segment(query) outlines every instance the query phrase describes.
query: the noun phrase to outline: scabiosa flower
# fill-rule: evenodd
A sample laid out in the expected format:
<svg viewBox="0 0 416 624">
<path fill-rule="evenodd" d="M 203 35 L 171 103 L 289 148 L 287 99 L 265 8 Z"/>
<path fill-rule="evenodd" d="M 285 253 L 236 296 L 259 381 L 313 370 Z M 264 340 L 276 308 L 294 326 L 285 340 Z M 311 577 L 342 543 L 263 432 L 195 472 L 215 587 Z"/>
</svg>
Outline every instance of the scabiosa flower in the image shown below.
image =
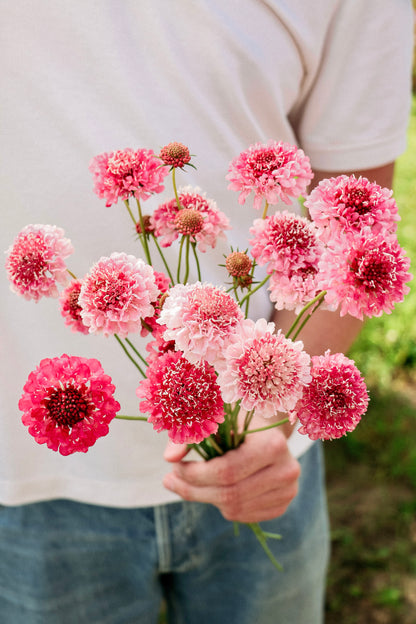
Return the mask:
<svg viewBox="0 0 416 624">
<path fill-rule="evenodd" d="M 165 340 L 175 340 L 177 350 L 183 351 L 184 355 L 190 362 L 195 363 L 205 360 L 212 364 L 222 357 L 224 349 L 244 318 L 242 311 L 234 299 L 221 288 L 205 283 L 196 282 L 190 285 L 178 284 L 169 290 L 169 295 L 163 305 L 158 322 L 166 326 L 164 336 Z"/>
<path fill-rule="evenodd" d="M 42 297 L 59 297 L 57 283 L 64 285 L 70 280 L 68 274 L 64 260 L 74 251 L 70 240 L 64 237 L 64 230 L 53 225 L 30 224 L 23 228 L 7 251 L 6 268 L 11 290 L 28 300 L 32 299 L 37 301 Z"/>
<path fill-rule="evenodd" d="M 362 320 L 364 315 L 369 317 L 376 316 L 381 316 L 383 312 L 391 313 L 395 303 L 401 302 L 410 289 L 405 283 L 412 279 L 412 275 L 408 271 L 410 262 L 394 236 L 386 237 L 383 233 L 375 236 L 365 233 L 344 241 L 340 241 L 339 245 L 326 249 L 319 264 L 320 268 L 320 277 L 319 284 L 320 290 L 326 290 L 325 300 L 329 308 L 336 309 L 339 305 L 341 316 L 348 314 Z"/>
<path fill-rule="evenodd" d="M 159 330 L 155 328 L 152 334 L 152 339 L 146 345 L 146 350 L 148 353 L 146 360 L 149 365 L 156 359 L 162 355 L 170 351 L 175 351 L 175 342 L 172 340 L 165 340 L 164 337 L 165 326 L 158 325 Z"/>
<path fill-rule="evenodd" d="M 281 332 L 275 333 L 275 325 L 262 318 L 256 322 L 247 319 L 242 326 L 239 334 L 226 350 L 223 361 L 218 364 L 218 382 L 225 402 L 232 403 L 241 400 L 241 407 L 248 411 L 253 410 L 257 414 L 267 418 L 271 417 L 280 411 L 285 412 L 292 409 L 302 395 L 303 387 L 310 382 L 310 356 L 305 352 L 301 341 L 294 342 L 284 337 Z"/>
<path fill-rule="evenodd" d="M 148 422 L 152 423 L 156 431 L 166 430 L 171 440 L 176 443 L 198 443 L 218 430 L 218 424 L 224 421 L 224 413 L 223 404 L 214 369 L 206 362 L 196 365 L 191 364 L 179 351 L 174 352 L 170 351 L 152 361 L 147 370 L 147 378 L 141 382 L 137 390 L 137 396 L 144 399 L 140 404 L 140 411 L 149 414 Z"/>
<path fill-rule="evenodd" d="M 177 142 L 172 142 L 162 148 L 158 157 L 162 160 L 164 164 L 169 166 L 173 168 L 182 168 L 190 162 L 191 158 L 189 150 L 186 146 L 181 143 Z"/>
<path fill-rule="evenodd" d="M 144 200 L 148 199 L 153 193 L 159 193 L 164 190 L 163 179 L 168 173 L 168 169 L 160 165 L 160 160 L 151 149 L 142 149 L 134 150 L 130 148 L 124 149 L 98 155 L 91 160 L 89 167 L 94 179 L 94 192 L 101 198 L 106 198 L 106 207 L 116 203 L 119 199 L 126 200 L 131 196 Z"/>
<path fill-rule="evenodd" d="M 364 228 L 371 228 L 373 233 L 393 233 L 397 228 L 396 222 L 400 220 L 396 203 L 392 196 L 391 190 L 370 182 L 368 178 L 342 175 L 338 177 L 322 180 L 319 184 L 310 194 L 305 201 L 305 205 L 309 210 L 310 216 L 322 231 L 323 240 L 328 241 L 341 233 L 358 233 Z"/>
<path fill-rule="evenodd" d="M 158 326 L 157 320 L 159 317 L 161 308 L 169 290 L 171 282 L 170 278 L 162 272 L 154 271 L 155 283 L 159 292 L 156 300 L 151 302 L 153 307 L 153 314 L 143 319 L 142 324 L 141 336 L 144 337 L 151 331 L 152 333 L 157 332 L 158 334 L 161 330 L 160 324 Z"/>
<path fill-rule="evenodd" d="M 218 209 L 216 203 L 211 199 L 207 199 L 198 187 L 193 188 L 189 186 L 179 189 L 178 194 L 181 209 L 179 209 L 175 198 L 163 203 L 155 210 L 152 220 L 155 232 L 155 236 L 160 237 L 160 246 L 168 247 L 183 233 L 189 235 L 191 242 L 196 242 L 199 251 L 206 252 L 208 247 L 214 248 L 218 239 L 225 239 L 225 230 L 230 229 L 229 220 L 225 214 Z M 194 230 L 187 231 L 182 229 L 187 225 L 185 219 L 180 213 L 185 210 L 193 212 L 187 212 L 188 219 L 192 218 Z M 202 216 L 203 221 L 195 215 L 197 212 Z"/>
<path fill-rule="evenodd" d="M 287 273 L 305 266 L 315 265 L 318 261 L 322 252 L 322 244 L 318 237 L 318 233 L 314 224 L 305 218 L 287 211 L 283 211 L 262 219 L 256 219 L 249 231 L 254 237 L 249 241 L 252 247 L 251 252 L 259 265 L 268 265 L 267 272 L 277 271 Z"/>
<path fill-rule="evenodd" d="M 273 272 L 270 277 L 268 289 L 270 292 L 270 300 L 275 303 L 276 310 L 294 310 L 297 315 L 306 304 L 313 300 L 318 293 L 318 278 L 319 274 L 317 265 L 309 265 L 298 269 L 287 274 L 280 272 Z"/>
<path fill-rule="evenodd" d="M 236 287 L 246 288 L 250 286 L 253 280 L 251 274 L 250 275 L 253 264 L 246 252 L 233 251 L 226 257 L 225 266 L 230 276 L 233 277 L 233 282 Z"/>
<path fill-rule="evenodd" d="M 29 376 L 19 403 L 19 409 L 23 412 L 22 421 L 30 433 L 40 445 L 44 443 L 51 449 L 67 456 L 77 451 L 86 452 L 98 438 L 107 434 L 109 429 L 108 425 L 121 407 L 113 396 L 115 388 L 110 377 L 105 374 L 98 360 L 64 355 L 59 358 L 43 359 L 38 366 Z"/>
<path fill-rule="evenodd" d="M 325 440 L 338 438 L 354 430 L 368 406 L 369 400 L 366 384 L 354 362 L 341 353 L 332 354 L 327 350 L 324 356 L 312 356 L 312 380 L 309 385 L 304 388 L 303 395 L 296 405 L 295 409 L 290 413 L 289 419 L 293 424 L 298 417 L 301 424 L 300 433 L 308 435 L 312 440 L 320 439 Z"/>
<path fill-rule="evenodd" d="M 239 203 L 244 204 L 249 194 L 254 191 L 254 209 L 260 209 L 262 203 L 265 199 L 269 204 L 276 204 L 281 200 L 287 204 L 291 203 L 291 198 L 296 198 L 305 193 L 306 188 L 313 176 L 309 160 L 302 150 L 282 141 L 278 142 L 271 140 L 265 144 L 256 143 L 243 152 L 230 163 L 226 179 L 230 181 L 229 189 L 239 192 Z"/>
<path fill-rule="evenodd" d="M 79 296 L 81 289 L 82 281 L 78 279 L 75 279 L 62 291 L 59 298 L 60 300 L 61 313 L 65 320 L 65 325 L 69 326 L 72 331 L 87 334 L 89 333 L 89 328 L 83 323 L 81 315 L 81 307 L 79 304 Z"/>
<path fill-rule="evenodd" d="M 102 257 L 92 268 L 83 280 L 79 298 L 82 321 L 88 327 L 90 333 L 101 332 L 105 335 L 116 334 L 125 337 L 131 332 L 141 331 L 141 319 L 155 315 L 152 302 L 156 301 L 159 293 L 155 280 L 153 268 L 134 256 L 115 252 L 109 257 Z"/>
</svg>

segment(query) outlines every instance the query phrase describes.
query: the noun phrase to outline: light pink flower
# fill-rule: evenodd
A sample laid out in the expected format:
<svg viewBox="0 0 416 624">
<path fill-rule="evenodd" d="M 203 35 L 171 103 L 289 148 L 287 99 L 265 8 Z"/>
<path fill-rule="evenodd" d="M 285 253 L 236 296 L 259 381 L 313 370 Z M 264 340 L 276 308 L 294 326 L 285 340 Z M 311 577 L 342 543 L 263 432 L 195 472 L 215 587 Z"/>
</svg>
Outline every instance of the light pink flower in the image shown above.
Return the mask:
<svg viewBox="0 0 416 624">
<path fill-rule="evenodd" d="M 202 226 L 197 229 L 194 234 L 190 233 L 190 240 L 197 243 L 197 247 L 202 253 L 206 252 L 208 247 L 215 248 L 218 239 L 225 239 L 225 230 L 231 229 L 228 217 L 218 209 L 216 203 L 211 199 L 207 199 L 198 187 L 193 188 L 188 186 L 179 189 L 178 194 L 179 201 L 182 209 L 195 211 L 201 214 L 203 219 Z M 160 237 L 160 245 L 163 247 L 168 247 L 178 238 L 181 233 L 177 218 L 180 211 L 175 198 L 160 205 L 154 212 L 152 219 L 155 236 Z"/>
<path fill-rule="evenodd" d="M 299 429 L 300 433 L 308 435 L 313 440 L 320 439 L 325 440 L 338 438 L 354 430 L 368 406 L 369 400 L 366 384 L 354 362 L 341 353 L 331 354 L 327 350 L 325 356 L 312 356 L 312 381 L 304 390 L 303 395 L 289 416 L 290 421 L 294 423 L 298 417 L 302 425 Z"/>
<path fill-rule="evenodd" d="M 303 349 L 303 343 L 299 341 L 295 342 L 285 338 L 282 332 L 274 333 L 275 325 L 263 319 L 254 322 L 249 319 L 244 322 L 239 335 L 231 345 L 226 349 L 224 362 L 220 362 L 218 380 L 224 401 L 228 403 L 234 403 L 241 400 L 241 407 L 248 411 L 253 410 L 257 414 L 267 418 L 271 417 L 278 412 L 285 412 L 292 409 L 302 395 L 303 387 L 310 382 L 310 357 Z"/>
<path fill-rule="evenodd" d="M 163 179 L 169 173 L 167 168 L 161 165 L 160 160 L 151 149 L 142 149 L 134 150 L 129 148 L 98 155 L 91 160 L 89 168 L 94 178 L 94 192 L 101 198 L 106 198 L 106 207 L 116 203 L 119 199 L 126 200 L 131 196 L 144 200 L 148 199 L 153 193 L 159 193 L 164 190 Z"/>
<path fill-rule="evenodd" d="M 370 182 L 368 178 L 342 175 L 338 177 L 322 180 L 319 184 L 310 194 L 305 201 L 305 205 L 309 210 L 310 216 L 322 231 L 322 240 L 329 241 L 340 234 L 358 233 L 364 228 L 371 228 L 374 235 L 383 232 L 387 234 L 395 232 L 397 228 L 396 222 L 400 220 L 396 203 L 392 196 L 391 190 Z"/>
<path fill-rule="evenodd" d="M 296 314 L 318 294 L 318 266 L 310 265 L 298 269 L 287 274 L 282 272 L 273 272 L 270 277 L 268 289 L 270 292 L 270 300 L 275 303 L 276 310 L 294 310 Z"/>
<path fill-rule="evenodd" d="M 270 273 L 274 270 L 281 272 L 288 273 L 299 268 L 317 264 L 322 252 L 323 247 L 318 235 L 315 225 L 305 218 L 283 210 L 263 219 L 256 219 L 249 231 L 254 237 L 249 241 L 252 247 L 251 252 L 259 265 L 268 265 L 266 271 Z"/>
<path fill-rule="evenodd" d="M 369 233 L 349 238 L 333 248 L 327 248 L 323 255 L 320 264 L 320 273 L 319 288 L 328 292 L 324 298 L 330 310 L 339 307 L 341 316 L 348 314 L 362 320 L 364 315 L 369 317 L 381 316 L 383 312 L 391 313 L 395 304 L 402 301 L 405 295 L 409 292 L 409 287 L 405 284 L 412 279 L 412 275 L 408 272 L 410 262 L 394 236 L 386 237 L 383 233 L 375 236 Z"/>
<path fill-rule="evenodd" d="M 30 224 L 23 228 L 7 251 L 6 268 L 11 290 L 29 300 L 32 299 L 37 301 L 42 297 L 58 297 L 59 293 L 57 283 L 64 285 L 69 281 L 69 277 L 64 260 L 74 251 L 70 240 L 64 237 L 64 230 L 52 225 Z"/>
<path fill-rule="evenodd" d="M 245 317 L 240 308 L 233 298 L 222 289 L 206 283 L 197 282 L 190 285 L 178 284 L 169 290 L 169 295 L 165 301 L 158 322 L 166 326 L 164 335 L 165 340 L 174 340 L 177 349 L 183 351 L 186 358 L 193 363 L 205 360 L 211 364 L 214 364 L 223 357 L 223 351 Z"/>
<path fill-rule="evenodd" d="M 291 198 L 296 198 L 303 194 L 313 176 L 309 160 L 302 150 L 287 143 L 270 140 L 267 144 L 256 143 L 231 161 L 226 179 L 230 181 L 229 189 L 239 192 L 239 203 L 244 204 L 249 194 L 254 191 L 254 209 L 260 209 L 264 199 L 270 204 L 276 204 L 281 200 L 287 204 L 291 203 Z"/>
<path fill-rule="evenodd" d="M 109 430 L 108 425 L 121 407 L 113 396 L 115 388 L 109 376 L 105 374 L 98 360 L 64 355 L 59 358 L 43 359 L 38 366 L 29 376 L 19 403 L 19 409 L 23 412 L 22 421 L 30 433 L 40 445 L 44 443 L 51 449 L 67 456 L 77 451 L 86 452 L 98 438 L 107 434 Z"/>
<path fill-rule="evenodd" d="M 79 304 L 79 296 L 81 289 L 82 281 L 77 279 L 71 282 L 61 293 L 59 297 L 60 301 L 61 313 L 65 320 L 65 325 L 69 326 L 72 331 L 87 334 L 89 333 L 89 328 L 83 323 L 81 315 L 81 307 Z"/>
<path fill-rule="evenodd" d="M 218 430 L 218 424 L 224 421 L 224 413 L 223 404 L 214 369 L 205 362 L 194 366 L 179 352 L 170 351 L 152 361 L 147 370 L 147 378 L 141 382 L 137 390 L 137 396 L 144 399 L 140 404 L 140 412 L 151 414 L 148 419 L 156 431 L 166 430 L 171 440 L 176 443 L 198 443 Z"/>
<path fill-rule="evenodd" d="M 159 293 L 155 280 L 153 268 L 134 256 L 123 253 L 114 253 L 109 257 L 102 257 L 92 268 L 83 280 L 79 300 L 81 308 L 81 316 L 84 324 L 89 327 L 90 333 L 101 332 L 106 335 L 115 334 L 125 337 L 131 332 L 139 332 L 142 327 L 140 319 L 153 316 L 154 310 L 152 303 L 156 301 Z"/>
</svg>

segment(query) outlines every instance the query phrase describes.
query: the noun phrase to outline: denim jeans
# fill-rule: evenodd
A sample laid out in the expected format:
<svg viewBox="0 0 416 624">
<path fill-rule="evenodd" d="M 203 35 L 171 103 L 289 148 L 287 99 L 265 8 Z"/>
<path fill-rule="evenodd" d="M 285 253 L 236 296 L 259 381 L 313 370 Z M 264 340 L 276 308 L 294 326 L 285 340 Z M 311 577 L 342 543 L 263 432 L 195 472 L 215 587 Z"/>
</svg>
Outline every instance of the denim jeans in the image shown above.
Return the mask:
<svg viewBox="0 0 416 624">
<path fill-rule="evenodd" d="M 275 555 L 285 569 L 281 573 L 274 568 L 249 528 L 241 524 L 239 535 L 235 537 L 233 524 L 225 520 L 214 506 L 196 503 L 174 503 L 154 508 L 122 509 L 93 506 L 66 500 L 50 501 L 15 507 L 0 507 L 0 623 L 8 624 L 156 624 L 162 600 L 166 602 L 169 622 L 177 624 L 320 624 L 323 620 L 323 599 L 328 550 L 328 530 L 321 460 L 321 448 L 318 442 L 301 458 L 302 474 L 299 494 L 283 517 L 261 524 L 264 529 L 283 534 L 281 540 L 270 542 Z"/>
</svg>

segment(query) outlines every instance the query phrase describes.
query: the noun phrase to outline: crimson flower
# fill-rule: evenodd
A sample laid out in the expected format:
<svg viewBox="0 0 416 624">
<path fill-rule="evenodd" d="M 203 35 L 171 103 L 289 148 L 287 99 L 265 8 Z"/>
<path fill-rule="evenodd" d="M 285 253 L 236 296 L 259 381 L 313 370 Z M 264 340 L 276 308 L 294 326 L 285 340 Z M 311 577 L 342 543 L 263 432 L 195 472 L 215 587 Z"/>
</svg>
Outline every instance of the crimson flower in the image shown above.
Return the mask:
<svg viewBox="0 0 416 624">
<path fill-rule="evenodd" d="M 109 376 L 105 374 L 98 360 L 65 355 L 59 358 L 43 359 L 35 370 L 30 373 L 19 403 L 19 409 L 23 412 L 22 421 L 28 428 L 29 432 L 39 444 L 45 443 L 51 449 L 67 456 L 77 451 L 86 452 L 98 438 L 107 434 L 109 430 L 108 425 L 121 407 L 113 396 L 115 388 Z"/>
</svg>

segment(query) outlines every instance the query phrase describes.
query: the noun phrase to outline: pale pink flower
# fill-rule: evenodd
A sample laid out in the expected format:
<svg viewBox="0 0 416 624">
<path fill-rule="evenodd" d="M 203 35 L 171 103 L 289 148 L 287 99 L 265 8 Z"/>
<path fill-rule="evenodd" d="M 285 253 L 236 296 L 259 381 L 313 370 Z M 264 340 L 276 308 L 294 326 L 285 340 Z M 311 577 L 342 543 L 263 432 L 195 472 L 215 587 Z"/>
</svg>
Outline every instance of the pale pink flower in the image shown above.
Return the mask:
<svg viewBox="0 0 416 624">
<path fill-rule="evenodd" d="M 341 316 L 348 314 L 362 320 L 364 315 L 369 317 L 380 316 L 384 313 L 391 313 L 395 304 L 401 302 L 410 289 L 405 283 L 412 279 L 412 275 L 408 271 L 410 262 L 394 236 L 387 237 L 383 234 L 374 236 L 366 232 L 362 235 L 346 239 L 343 245 L 341 239 L 339 245 L 326 249 L 319 264 L 320 268 L 319 288 L 326 291 L 325 300 L 330 310 L 339 307 Z"/>
<path fill-rule="evenodd" d="M 302 267 L 306 267 L 317 263 L 321 255 L 323 247 L 318 235 L 315 225 L 305 218 L 287 211 L 282 211 L 262 219 L 256 219 L 250 229 L 253 238 L 249 241 L 252 247 L 251 252 L 259 265 L 267 265 L 267 272 L 277 271 L 287 273 Z"/>
<path fill-rule="evenodd" d="M 58 297 L 59 294 L 57 284 L 65 285 L 69 280 L 69 276 L 64 260 L 74 251 L 70 240 L 64 237 L 64 230 L 53 225 L 30 224 L 23 228 L 7 251 L 6 268 L 11 290 L 28 300 L 32 299 L 37 301 L 42 297 Z"/>
<path fill-rule="evenodd" d="M 305 352 L 301 341 L 294 342 L 284 336 L 280 330 L 275 334 L 275 323 L 268 323 L 264 318 L 255 322 L 249 319 L 244 322 L 239 334 L 225 351 L 224 361 L 220 362 L 218 380 L 224 401 L 231 404 L 241 400 L 241 408 L 247 411 L 254 410 L 255 414 L 268 418 L 280 412 L 291 410 L 302 395 L 303 387 L 310 382 L 310 356 Z"/>
<path fill-rule="evenodd" d="M 89 328 L 83 323 L 81 315 L 81 307 L 79 304 L 79 295 L 81 290 L 82 280 L 75 279 L 62 291 L 59 297 L 60 303 L 61 313 L 65 320 L 65 325 L 69 326 L 72 331 L 87 334 L 89 333 Z"/>
<path fill-rule="evenodd" d="M 126 200 L 132 196 L 145 201 L 154 193 L 159 193 L 164 190 L 163 181 L 165 176 L 169 173 L 167 168 L 161 165 L 160 160 L 151 149 L 142 149 L 134 150 L 130 148 L 97 155 L 91 160 L 89 168 L 94 178 L 94 192 L 101 198 L 106 198 L 106 207 L 116 203 L 119 199 Z"/>
<path fill-rule="evenodd" d="M 187 444 L 198 443 L 218 430 L 218 423 L 224 422 L 224 413 L 223 404 L 214 369 L 206 361 L 194 366 L 178 351 L 174 352 L 170 351 L 152 361 L 147 370 L 147 378 L 140 382 L 137 392 L 137 396 L 144 399 L 140 404 L 140 412 L 150 414 L 148 422 L 152 423 L 156 431 L 166 430 L 171 440 L 176 443 Z"/>
<path fill-rule="evenodd" d="M 287 204 L 291 203 L 291 198 L 296 198 L 303 194 L 313 176 L 309 160 L 302 150 L 287 143 L 270 140 L 265 144 L 256 143 L 243 152 L 230 163 L 226 179 L 230 181 L 229 189 L 239 192 L 239 203 L 244 204 L 249 194 L 254 191 L 254 209 L 260 209 L 264 199 L 270 204 L 276 204 L 281 200 Z"/>
<path fill-rule="evenodd" d="M 169 290 L 169 295 L 163 305 L 158 322 L 166 326 L 164 334 L 165 340 L 174 340 L 177 349 L 183 351 L 186 358 L 193 363 L 205 360 L 211 364 L 214 364 L 223 357 L 223 351 L 240 325 L 244 318 L 243 312 L 234 299 L 221 288 L 205 283 L 196 282 L 190 285 L 178 284 Z"/>
<path fill-rule="evenodd" d="M 320 439 L 325 440 L 338 438 L 354 430 L 368 406 L 369 398 L 365 382 L 354 362 L 341 353 L 332 354 L 327 350 L 324 356 L 312 356 L 312 381 L 304 389 L 303 395 L 296 405 L 295 409 L 290 413 L 289 418 L 292 424 L 299 418 L 301 425 L 299 432 L 307 435 L 313 440 Z"/>
<path fill-rule="evenodd" d="M 67 456 L 77 451 L 86 453 L 99 437 L 106 436 L 109 430 L 108 425 L 120 409 L 120 405 L 113 397 L 115 388 L 110 377 L 105 374 L 98 360 L 64 355 L 59 358 L 43 359 L 35 370 L 31 372 L 25 385 L 23 394 L 19 402 L 19 409 L 23 412 L 22 421 L 30 433 L 40 445 L 44 443 L 51 449 Z"/>
<path fill-rule="evenodd" d="M 270 277 L 268 289 L 270 292 L 270 300 L 275 303 L 276 310 L 294 310 L 297 315 L 306 304 L 313 300 L 318 293 L 318 267 L 314 265 L 309 265 L 290 272 L 288 274 L 281 272 L 273 272 Z"/>
<path fill-rule="evenodd" d="M 142 329 L 141 319 L 155 315 L 152 303 L 156 301 L 159 293 L 155 280 L 153 268 L 134 256 L 115 252 L 109 257 L 102 257 L 92 268 L 83 280 L 79 300 L 81 308 L 81 316 L 84 324 L 89 327 L 89 333 L 101 332 L 105 335 L 118 334 L 122 337 L 126 337 L 130 332 L 138 332 Z"/>
<path fill-rule="evenodd" d="M 187 186 L 179 189 L 178 194 L 181 210 L 190 210 L 198 212 L 203 217 L 202 227 L 198 227 L 195 233 L 189 232 L 191 242 L 196 242 L 198 250 L 204 253 L 208 247 L 215 248 L 218 239 L 225 239 L 225 230 L 231 229 L 228 217 L 218 209 L 215 201 L 206 197 L 199 188 Z M 180 211 L 175 198 L 160 205 L 154 212 L 152 220 L 155 235 L 160 239 L 160 246 L 169 247 L 181 234 L 180 224 L 177 220 Z"/>
<path fill-rule="evenodd" d="M 340 234 L 358 233 L 364 228 L 371 228 L 373 234 L 395 232 L 397 228 L 396 222 L 400 220 L 396 203 L 392 196 L 391 190 L 370 182 L 368 178 L 342 175 L 338 177 L 322 180 L 319 184 L 310 194 L 305 201 L 305 205 L 309 210 L 310 216 L 322 231 L 322 240 L 329 241 Z"/>
</svg>

